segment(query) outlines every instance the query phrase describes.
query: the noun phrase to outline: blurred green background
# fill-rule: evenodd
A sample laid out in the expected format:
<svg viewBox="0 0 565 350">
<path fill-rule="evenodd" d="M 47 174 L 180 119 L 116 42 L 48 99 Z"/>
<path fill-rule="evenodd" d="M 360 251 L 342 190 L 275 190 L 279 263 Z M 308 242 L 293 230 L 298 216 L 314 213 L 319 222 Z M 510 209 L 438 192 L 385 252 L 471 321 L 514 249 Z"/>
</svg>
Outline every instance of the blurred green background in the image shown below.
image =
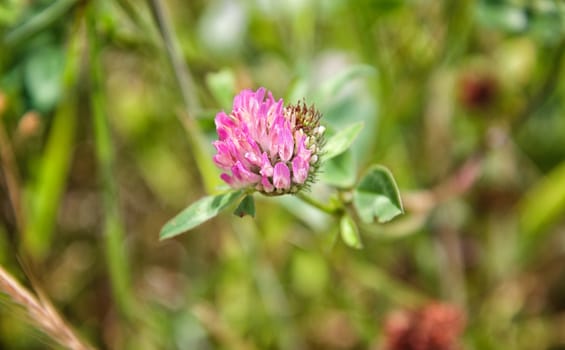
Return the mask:
<svg viewBox="0 0 565 350">
<path fill-rule="evenodd" d="M 466 313 L 467 325 L 461 340 L 462 349 L 565 349 L 565 3 L 560 0 L 285 0 L 223 0 L 201 1 L 159 0 L 0 0 L 0 260 L 1 264 L 29 286 L 20 262 L 27 261 L 44 292 L 74 328 L 95 347 L 114 349 L 382 349 L 386 338 L 384 323 L 390 311 L 418 307 L 436 299 L 459 306 Z M 359 176 L 372 162 L 386 165 L 397 178 L 407 213 L 386 225 L 361 225 L 364 250 L 349 249 L 337 238 L 336 222 L 293 198 L 267 199 L 257 196 L 257 219 L 233 217 L 228 212 L 173 240 L 158 242 L 159 228 L 177 212 L 219 185 L 217 169 L 210 168 L 215 112 L 231 109 L 232 96 L 241 89 L 264 86 L 289 103 L 304 99 L 322 111 L 325 124 L 336 129 L 361 120 L 366 125 L 348 161 Z M 39 349 L 58 346 L 38 330 L 6 296 L 0 300 L 0 349 Z M 332 189 L 315 185 L 312 195 L 324 199 Z"/>
</svg>

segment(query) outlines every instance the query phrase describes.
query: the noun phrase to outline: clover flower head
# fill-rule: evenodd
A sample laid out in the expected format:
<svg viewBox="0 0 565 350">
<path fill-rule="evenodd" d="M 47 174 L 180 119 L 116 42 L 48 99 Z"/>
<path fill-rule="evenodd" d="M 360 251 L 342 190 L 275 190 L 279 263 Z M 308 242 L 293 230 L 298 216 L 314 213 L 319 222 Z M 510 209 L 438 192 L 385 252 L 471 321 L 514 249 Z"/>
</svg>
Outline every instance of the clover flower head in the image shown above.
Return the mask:
<svg viewBox="0 0 565 350">
<path fill-rule="evenodd" d="M 314 107 L 301 103 L 284 107 L 282 98 L 276 101 L 270 92 L 263 87 L 255 91 L 245 90 L 235 96 L 231 113 L 219 112 L 215 119 L 218 138 L 214 143 L 217 153 L 214 157 L 215 164 L 224 171 L 220 177 L 234 189 L 252 189 L 268 195 L 278 195 L 297 192 L 312 182 L 319 167 L 321 150 L 324 141 L 323 136 L 325 128 L 319 124 L 320 114 Z"/>
<path fill-rule="evenodd" d="M 433 302 L 417 310 L 396 310 L 388 316 L 385 322 L 385 350 L 450 350 L 459 349 L 459 339 L 465 327 L 465 316 L 459 308 L 450 304 Z"/>
</svg>

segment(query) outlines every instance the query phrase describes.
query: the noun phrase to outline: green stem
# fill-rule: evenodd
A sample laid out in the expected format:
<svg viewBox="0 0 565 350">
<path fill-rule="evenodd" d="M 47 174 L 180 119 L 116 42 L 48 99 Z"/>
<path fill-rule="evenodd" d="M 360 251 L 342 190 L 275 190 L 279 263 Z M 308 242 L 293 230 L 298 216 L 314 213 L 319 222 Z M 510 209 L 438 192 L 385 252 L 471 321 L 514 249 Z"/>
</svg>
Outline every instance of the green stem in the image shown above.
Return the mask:
<svg viewBox="0 0 565 350">
<path fill-rule="evenodd" d="M 200 109 L 200 105 L 194 89 L 195 84 L 188 68 L 184 62 L 182 53 L 173 31 L 172 26 L 166 13 L 163 5 L 160 0 L 148 0 L 148 3 L 165 45 L 167 53 L 175 74 L 183 100 L 189 114 L 197 113 Z"/>
<path fill-rule="evenodd" d="M 4 41 L 9 45 L 13 45 L 22 41 L 40 32 L 54 22 L 58 20 L 65 15 L 68 10 L 78 1 L 76 0 L 61 0 L 54 2 L 41 12 L 33 17 L 22 25 L 7 34 Z"/>
<path fill-rule="evenodd" d="M 297 193 L 295 196 L 303 201 L 308 204 L 322 211 L 331 215 L 335 215 L 339 213 L 340 209 L 333 206 L 327 205 L 316 200 L 311 197 L 306 195 L 302 193 Z"/>
<path fill-rule="evenodd" d="M 95 26 L 96 22 L 95 7 L 92 7 L 88 17 L 88 36 L 90 48 L 91 105 L 94 128 L 96 151 L 102 184 L 105 217 L 104 222 L 105 251 L 113 294 L 122 313 L 127 316 L 131 316 L 133 309 L 132 305 L 128 259 L 123 247 L 125 233 L 117 202 L 117 185 L 114 179 L 113 172 L 114 153 L 109 125 L 105 109 L 105 103 L 102 88 L 102 76 L 100 58 L 100 49 Z"/>
<path fill-rule="evenodd" d="M 212 161 L 208 151 L 206 150 L 204 137 L 195 119 L 195 117 L 201 108 L 198 98 L 195 92 L 195 84 L 189 69 L 184 61 L 180 46 L 172 28 L 171 24 L 161 0 L 147 0 L 149 6 L 166 48 L 167 55 L 173 69 L 182 97 L 185 108 L 185 114 L 181 116 L 181 121 L 187 132 L 194 157 L 204 185 L 208 193 L 213 193 L 220 184 L 217 168 L 215 166 Z"/>
<path fill-rule="evenodd" d="M 82 37 L 77 29 L 81 21 L 78 16 L 73 23 L 73 34 L 69 40 L 66 55 L 66 61 L 63 73 L 62 96 L 54 116 L 45 148 L 41 161 L 37 178 L 29 193 L 26 221 L 23 243 L 25 248 L 34 258 L 42 258 L 48 252 L 51 242 L 59 205 L 64 192 L 73 154 L 77 121 L 76 85 L 78 79 L 79 65 L 81 58 L 81 43 Z"/>
</svg>

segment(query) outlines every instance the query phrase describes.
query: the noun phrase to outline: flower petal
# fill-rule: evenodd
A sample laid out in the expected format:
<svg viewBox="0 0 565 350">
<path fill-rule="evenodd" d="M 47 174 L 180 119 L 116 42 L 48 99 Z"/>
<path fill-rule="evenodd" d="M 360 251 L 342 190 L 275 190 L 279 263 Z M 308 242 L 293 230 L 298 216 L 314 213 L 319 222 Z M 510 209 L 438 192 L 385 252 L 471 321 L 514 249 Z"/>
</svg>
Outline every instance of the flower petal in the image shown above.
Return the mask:
<svg viewBox="0 0 565 350">
<path fill-rule="evenodd" d="M 237 188 L 238 188 L 239 183 L 237 182 L 235 178 L 225 173 L 222 173 L 220 176 L 222 180 L 232 187 Z"/>
<path fill-rule="evenodd" d="M 264 152 L 262 155 L 262 161 L 260 173 L 261 175 L 269 177 L 273 176 L 273 167 L 266 153 Z"/>
<path fill-rule="evenodd" d="M 250 185 L 258 182 L 262 179 L 261 178 L 260 176 L 252 172 L 244 167 L 241 161 L 237 161 L 235 165 L 232 168 L 232 172 L 234 177 L 242 182 L 246 183 Z"/>
<path fill-rule="evenodd" d="M 270 193 L 274 191 L 274 186 L 270 183 L 269 179 L 265 176 L 263 176 L 261 180 L 261 184 L 263 189 L 266 193 Z"/>
<path fill-rule="evenodd" d="M 288 121 L 285 121 L 283 128 L 279 132 L 279 140 L 278 138 L 279 146 L 278 153 L 281 159 L 285 162 L 289 161 L 293 155 L 294 149 L 294 141 L 292 133 L 289 126 Z"/>
<path fill-rule="evenodd" d="M 306 137 L 303 137 L 300 141 L 297 146 L 297 150 L 296 152 L 297 156 L 298 156 L 306 160 L 307 161 L 309 161 L 312 153 L 312 151 L 307 148 L 306 145 Z"/>
<path fill-rule="evenodd" d="M 293 159 L 292 164 L 293 179 L 294 183 L 299 184 L 303 184 L 306 180 L 308 177 L 309 170 L 310 166 L 309 162 L 305 160 L 302 157 L 298 156 Z"/>
<path fill-rule="evenodd" d="M 215 122 L 216 128 L 220 141 L 223 141 L 231 135 L 231 131 L 236 128 L 237 124 L 233 118 L 229 116 L 224 112 L 220 112 L 216 115 Z"/>
<path fill-rule="evenodd" d="M 279 162 L 274 166 L 273 181 L 274 186 L 278 189 L 285 190 L 289 189 L 291 184 L 290 171 L 285 163 Z"/>
</svg>

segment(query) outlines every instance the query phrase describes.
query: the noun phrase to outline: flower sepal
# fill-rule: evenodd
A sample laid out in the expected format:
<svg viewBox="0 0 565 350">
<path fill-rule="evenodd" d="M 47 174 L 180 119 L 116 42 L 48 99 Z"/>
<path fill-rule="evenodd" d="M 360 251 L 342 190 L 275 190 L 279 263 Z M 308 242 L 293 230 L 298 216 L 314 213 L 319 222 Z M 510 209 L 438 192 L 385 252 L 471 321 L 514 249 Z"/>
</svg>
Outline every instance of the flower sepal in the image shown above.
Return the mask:
<svg viewBox="0 0 565 350">
<path fill-rule="evenodd" d="M 248 216 L 255 217 L 255 206 L 254 199 L 252 194 L 247 194 L 241 201 L 238 205 L 233 214 L 237 216 L 243 218 L 241 217 Z"/>
</svg>

